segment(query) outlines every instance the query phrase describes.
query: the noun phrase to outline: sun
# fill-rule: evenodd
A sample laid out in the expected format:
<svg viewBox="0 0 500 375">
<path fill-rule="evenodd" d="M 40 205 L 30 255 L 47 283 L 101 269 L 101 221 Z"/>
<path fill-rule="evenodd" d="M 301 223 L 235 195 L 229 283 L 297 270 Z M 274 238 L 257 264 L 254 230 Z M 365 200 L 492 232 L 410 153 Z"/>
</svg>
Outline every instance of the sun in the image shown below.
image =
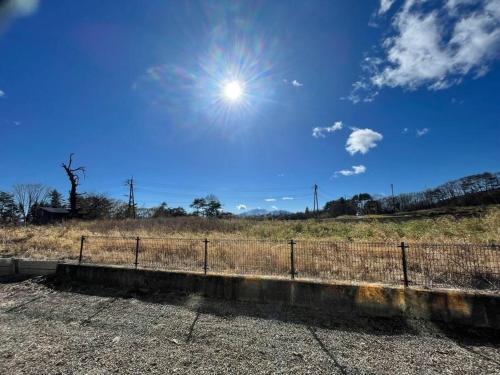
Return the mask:
<svg viewBox="0 0 500 375">
<path fill-rule="evenodd" d="M 223 96 L 227 101 L 232 102 L 238 102 L 242 97 L 244 93 L 243 86 L 239 81 L 235 80 L 227 83 L 223 86 L 222 91 Z"/>
</svg>

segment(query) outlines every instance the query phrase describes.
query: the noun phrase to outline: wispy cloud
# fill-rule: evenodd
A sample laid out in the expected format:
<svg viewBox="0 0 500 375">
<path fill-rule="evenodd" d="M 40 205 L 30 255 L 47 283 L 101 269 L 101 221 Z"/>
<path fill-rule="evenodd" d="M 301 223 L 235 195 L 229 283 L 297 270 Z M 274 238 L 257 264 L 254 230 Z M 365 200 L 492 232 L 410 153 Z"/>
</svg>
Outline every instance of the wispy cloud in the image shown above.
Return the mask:
<svg viewBox="0 0 500 375">
<path fill-rule="evenodd" d="M 277 200 L 274 198 L 268 198 L 264 200 L 267 202 L 274 202 Z"/>
<path fill-rule="evenodd" d="M 391 7 L 395 1 L 396 0 L 381 0 L 378 12 L 379 15 L 386 13 Z"/>
<path fill-rule="evenodd" d="M 278 207 L 274 205 L 272 205 L 271 208 L 273 210 L 278 210 Z"/>
<path fill-rule="evenodd" d="M 358 153 L 365 154 L 372 148 L 376 147 L 378 142 L 382 140 L 383 138 L 382 134 L 367 128 L 363 129 L 352 128 L 352 132 L 349 136 L 346 143 L 346 150 L 352 155 Z"/>
<path fill-rule="evenodd" d="M 378 49 L 382 51 L 379 56 L 368 56 L 362 63 L 363 76 L 354 84 L 348 99 L 355 103 L 361 101 L 371 101 L 383 87 L 399 87 L 411 90 L 423 87 L 433 90 L 441 90 L 460 83 L 468 76 L 475 78 L 485 75 L 488 71 L 491 64 L 498 56 L 500 49 L 500 3 L 496 0 L 450 0 L 442 2 L 427 2 L 408 0 L 399 7 L 392 19 L 390 30 Z M 394 1 L 382 0 L 378 14 L 383 14 L 393 5 Z"/>
<path fill-rule="evenodd" d="M 366 167 L 363 165 L 360 165 L 356 166 L 352 166 L 352 169 L 336 171 L 334 174 L 334 177 L 345 176 L 351 176 L 361 174 L 366 172 Z"/>
<path fill-rule="evenodd" d="M 6 95 L 4 91 L 2 90 L 0 90 L 0 98 L 4 97 Z"/>
<path fill-rule="evenodd" d="M 38 0 L 4 0 L 0 2 L 0 31 L 16 18 L 21 17 L 29 16 L 33 14 L 37 11 L 40 1 Z"/>
<path fill-rule="evenodd" d="M 295 87 L 302 87 L 303 85 L 304 84 L 295 79 L 291 81 L 290 81 L 287 79 L 282 79 L 283 83 L 287 85 L 289 84 Z"/>
<path fill-rule="evenodd" d="M 281 173 L 277 174 L 277 177 L 283 177 L 286 175 L 284 173 Z"/>
<path fill-rule="evenodd" d="M 424 128 L 422 129 L 416 129 L 416 136 L 419 137 L 420 137 L 428 133 L 429 131 L 429 129 L 428 128 Z"/>
<path fill-rule="evenodd" d="M 286 196 L 281 198 L 283 199 L 281 200 L 294 200 L 294 197 Z"/>
<path fill-rule="evenodd" d="M 247 208 L 248 207 L 244 204 L 239 204 L 236 206 L 237 210 L 246 210 Z"/>
<path fill-rule="evenodd" d="M 331 133 L 342 129 L 344 124 L 340 121 L 336 121 L 332 126 L 326 127 L 316 127 L 312 129 L 312 136 L 316 138 L 324 138 L 326 137 L 325 133 Z"/>
<path fill-rule="evenodd" d="M 402 130 L 402 134 L 404 134 L 408 133 L 409 129 L 406 127 Z"/>
</svg>

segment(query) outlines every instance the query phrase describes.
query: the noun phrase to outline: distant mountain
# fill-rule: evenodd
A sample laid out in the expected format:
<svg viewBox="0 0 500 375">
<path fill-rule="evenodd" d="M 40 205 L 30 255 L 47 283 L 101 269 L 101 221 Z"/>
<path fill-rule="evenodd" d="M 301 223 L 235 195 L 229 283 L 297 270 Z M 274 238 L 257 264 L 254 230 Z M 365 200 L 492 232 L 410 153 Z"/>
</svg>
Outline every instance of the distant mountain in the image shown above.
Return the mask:
<svg viewBox="0 0 500 375">
<path fill-rule="evenodd" d="M 278 216 L 290 214 L 290 212 L 285 210 L 277 210 L 257 209 L 252 209 L 238 215 L 238 216 L 245 217 L 266 216 Z"/>
</svg>

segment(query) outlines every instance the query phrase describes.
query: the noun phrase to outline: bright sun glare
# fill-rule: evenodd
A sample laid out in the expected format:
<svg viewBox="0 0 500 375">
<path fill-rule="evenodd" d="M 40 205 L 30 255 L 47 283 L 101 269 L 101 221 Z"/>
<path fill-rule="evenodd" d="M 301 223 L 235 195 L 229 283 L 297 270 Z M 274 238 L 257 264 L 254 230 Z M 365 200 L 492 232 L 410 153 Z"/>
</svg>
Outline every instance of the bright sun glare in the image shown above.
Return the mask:
<svg viewBox="0 0 500 375">
<path fill-rule="evenodd" d="M 223 95 L 225 99 L 231 102 L 236 102 L 240 99 L 243 94 L 243 88 L 240 82 L 238 81 L 232 81 L 224 85 L 223 90 Z"/>
</svg>

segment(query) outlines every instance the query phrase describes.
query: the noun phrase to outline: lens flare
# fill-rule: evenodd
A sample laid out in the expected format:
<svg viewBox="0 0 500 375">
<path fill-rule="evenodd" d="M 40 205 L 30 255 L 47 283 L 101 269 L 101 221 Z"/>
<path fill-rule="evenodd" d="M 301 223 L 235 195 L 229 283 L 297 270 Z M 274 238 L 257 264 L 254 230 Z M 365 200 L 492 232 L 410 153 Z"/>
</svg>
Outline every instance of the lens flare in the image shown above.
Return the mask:
<svg viewBox="0 0 500 375">
<path fill-rule="evenodd" d="M 227 129 L 227 134 L 235 134 L 235 129 L 245 129 L 257 126 L 266 106 L 277 103 L 275 93 L 277 85 L 281 80 L 276 67 L 271 61 L 281 60 L 278 56 L 278 44 L 274 39 L 256 34 L 235 36 L 217 29 L 209 38 L 206 50 L 192 54 L 183 64 L 167 64 L 150 67 L 133 85 L 134 90 L 144 96 L 150 104 L 161 111 L 165 111 L 173 122 L 189 125 L 205 123 L 221 129 Z"/>
<path fill-rule="evenodd" d="M 225 99 L 230 102 L 236 102 L 240 100 L 244 93 L 242 84 L 239 81 L 235 80 L 227 83 L 223 86 L 223 90 L 222 93 Z"/>
</svg>

